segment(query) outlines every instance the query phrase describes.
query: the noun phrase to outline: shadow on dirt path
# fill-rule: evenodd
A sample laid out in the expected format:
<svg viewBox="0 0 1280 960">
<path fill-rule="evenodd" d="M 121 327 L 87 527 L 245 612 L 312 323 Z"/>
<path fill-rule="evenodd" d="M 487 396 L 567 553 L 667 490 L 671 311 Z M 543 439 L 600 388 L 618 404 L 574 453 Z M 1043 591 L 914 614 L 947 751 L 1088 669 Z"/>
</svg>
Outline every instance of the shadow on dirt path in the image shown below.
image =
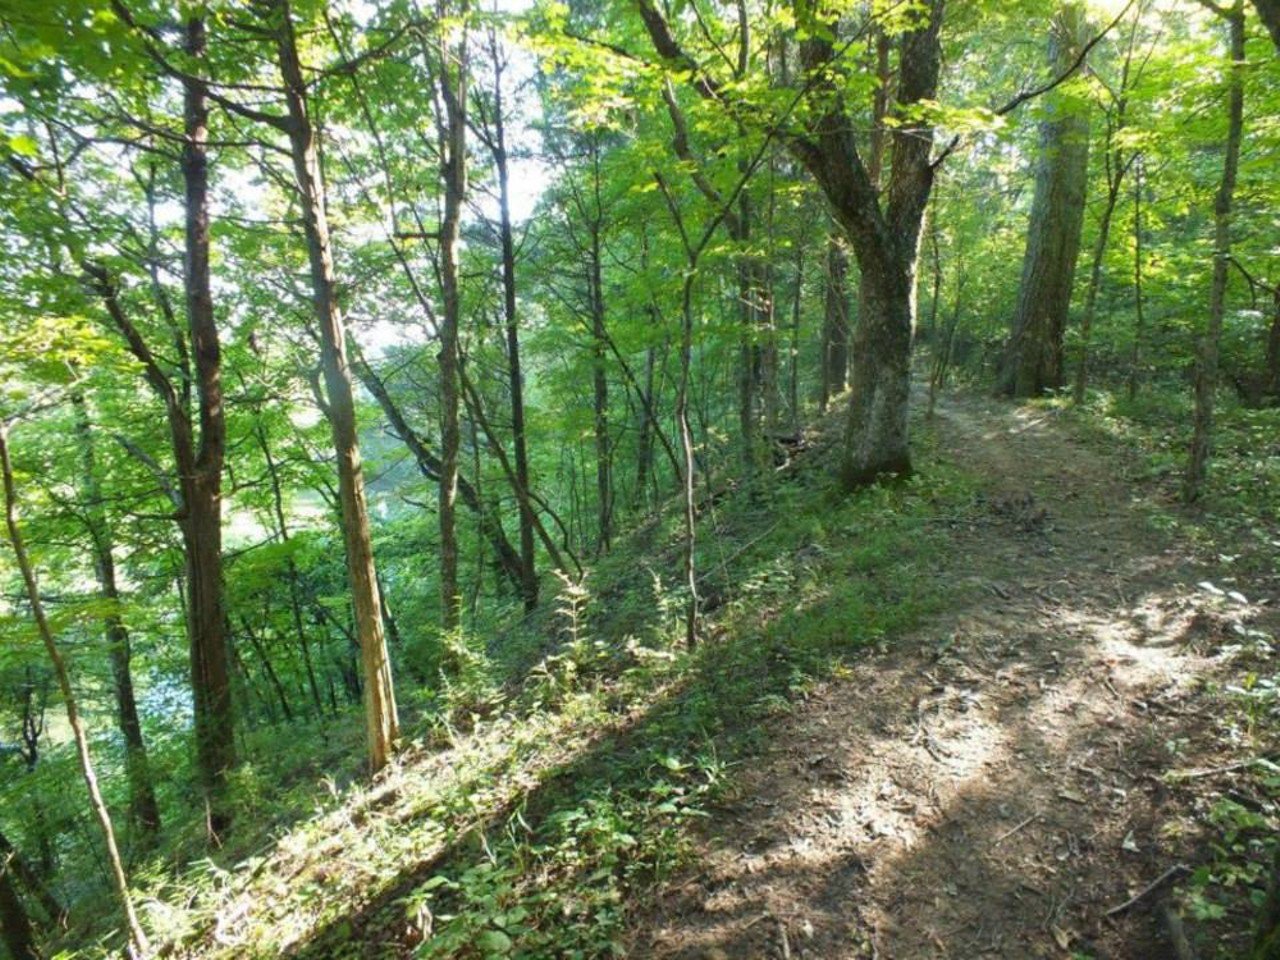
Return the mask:
<svg viewBox="0 0 1280 960">
<path fill-rule="evenodd" d="M 934 574 L 961 584 L 956 604 L 882 656 L 868 656 L 844 679 L 827 685 L 769 733 L 770 749 L 743 774 L 736 801 L 719 811 L 700 842 L 699 869 L 676 880 L 632 927 L 631 956 L 709 959 L 771 957 L 851 958 L 1088 957 L 1133 960 L 1169 955 L 1148 900 L 1112 919 L 1105 915 L 1177 862 L 1191 862 L 1193 841 L 1179 829 L 1195 800 L 1165 779 L 1169 771 L 1224 763 L 1211 730 L 1214 704 L 1203 683 L 1220 669 L 1223 617 L 1242 623 L 1260 612 L 1244 603 L 1226 612 L 1195 585 L 1207 577 L 1187 550 L 1152 524 L 1153 511 L 1168 509 L 1125 481 L 1120 458 L 1093 448 L 1048 414 L 971 398 L 952 398 L 940 405 L 934 427 L 942 455 L 984 480 L 979 521 L 958 524 Z"/>
</svg>

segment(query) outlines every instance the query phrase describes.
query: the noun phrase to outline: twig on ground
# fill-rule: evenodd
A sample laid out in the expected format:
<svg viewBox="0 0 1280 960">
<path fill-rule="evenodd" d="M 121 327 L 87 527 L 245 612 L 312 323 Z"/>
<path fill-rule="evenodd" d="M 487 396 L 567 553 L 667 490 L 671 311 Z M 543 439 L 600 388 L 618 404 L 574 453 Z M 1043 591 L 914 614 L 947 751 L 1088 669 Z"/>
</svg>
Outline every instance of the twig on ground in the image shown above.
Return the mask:
<svg viewBox="0 0 1280 960">
<path fill-rule="evenodd" d="M 781 953 L 783 960 L 791 960 L 792 955 L 785 922 L 780 918 L 776 920 L 780 943 Z"/>
<path fill-rule="evenodd" d="M 1104 914 L 1108 918 L 1113 918 L 1124 914 L 1170 883 L 1190 873 L 1190 869 L 1185 864 L 1176 864 L 1162 873 L 1159 877 L 1125 902 L 1109 910 Z"/>
<path fill-rule="evenodd" d="M 1195 769 L 1184 771 L 1172 771 L 1165 775 L 1167 779 L 1179 781 L 1209 777 L 1221 774 L 1240 771 L 1254 766 L 1260 763 L 1275 763 L 1267 757 L 1255 757 L 1250 759 L 1212 768 Z"/>
<path fill-rule="evenodd" d="M 992 847 L 997 846 L 1010 837 L 1037 819 L 1040 815 L 1037 813 L 1029 816 L 1002 834 L 993 842 Z"/>
</svg>

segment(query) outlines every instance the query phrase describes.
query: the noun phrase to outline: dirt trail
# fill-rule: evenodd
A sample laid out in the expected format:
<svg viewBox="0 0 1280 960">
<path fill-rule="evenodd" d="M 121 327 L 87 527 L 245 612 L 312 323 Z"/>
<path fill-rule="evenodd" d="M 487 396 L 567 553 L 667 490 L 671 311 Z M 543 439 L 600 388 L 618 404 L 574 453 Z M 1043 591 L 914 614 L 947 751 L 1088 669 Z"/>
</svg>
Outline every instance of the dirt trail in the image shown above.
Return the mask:
<svg viewBox="0 0 1280 960">
<path fill-rule="evenodd" d="M 1174 864 L 1192 858 L 1193 838 L 1176 828 L 1196 798 L 1165 781 L 1168 771 L 1226 762 L 1212 734 L 1212 709 L 1202 681 L 1222 667 L 1223 618 L 1249 619 L 1258 608 L 1227 610 L 1196 584 L 1212 574 L 1149 522 L 1141 499 L 1151 493 L 1125 482 L 1120 458 L 1088 445 L 1049 415 L 965 397 L 941 404 L 936 429 L 941 455 L 986 479 L 977 521 L 957 524 L 935 574 L 962 583 L 950 610 L 885 653 L 866 657 L 847 679 L 830 683 L 770 732 L 771 749 L 744 774 L 740 800 L 716 814 L 696 871 L 673 884 L 636 928 L 631 955 L 706 960 L 767 957 L 854 958 L 1086 957 L 1132 960 L 1170 955 L 1148 900 L 1112 920 L 1104 915 Z"/>
</svg>

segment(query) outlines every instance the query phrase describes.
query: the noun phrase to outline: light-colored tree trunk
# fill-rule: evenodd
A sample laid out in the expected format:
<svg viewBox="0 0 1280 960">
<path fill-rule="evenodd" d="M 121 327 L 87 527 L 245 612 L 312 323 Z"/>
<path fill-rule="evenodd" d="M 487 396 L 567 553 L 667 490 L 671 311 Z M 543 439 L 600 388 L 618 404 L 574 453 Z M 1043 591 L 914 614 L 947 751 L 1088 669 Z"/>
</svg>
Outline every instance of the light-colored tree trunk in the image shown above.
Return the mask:
<svg viewBox="0 0 1280 960">
<path fill-rule="evenodd" d="M 355 632 L 364 673 L 363 696 L 370 769 L 376 772 L 386 765 L 399 735 L 399 721 L 383 627 L 355 415 L 354 397 L 347 355 L 345 323 L 338 300 L 324 190 L 320 170 L 317 136 L 309 114 L 306 81 L 300 64 L 289 0 L 273 0 L 269 13 L 276 29 L 278 63 L 288 105 L 288 134 L 310 264 L 314 311 L 321 338 L 321 358 L 329 416 L 338 467 L 341 520 L 355 619 Z"/>
<path fill-rule="evenodd" d="M 87 733 L 80 716 L 68 669 L 56 642 L 45 614 L 35 572 L 27 552 L 18 519 L 16 486 L 8 445 L 8 423 L 0 419 L 0 477 L 3 487 L 6 530 L 21 575 L 34 621 L 53 668 L 64 703 L 82 775 L 85 782 L 93 815 L 102 831 L 112 885 L 118 899 L 127 933 L 130 955 L 137 958 L 145 957 L 151 949 L 134 908 L 110 815 L 100 791 L 89 748 Z"/>
</svg>

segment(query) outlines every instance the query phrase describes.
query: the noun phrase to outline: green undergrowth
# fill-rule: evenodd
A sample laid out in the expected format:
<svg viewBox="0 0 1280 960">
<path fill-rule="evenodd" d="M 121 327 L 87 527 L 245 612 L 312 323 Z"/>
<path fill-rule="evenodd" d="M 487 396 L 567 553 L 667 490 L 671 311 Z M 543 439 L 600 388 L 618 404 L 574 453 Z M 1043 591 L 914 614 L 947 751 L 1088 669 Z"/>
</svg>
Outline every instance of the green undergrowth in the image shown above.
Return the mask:
<svg viewBox="0 0 1280 960">
<path fill-rule="evenodd" d="M 1129 478 L 1147 487 L 1152 517 L 1195 547 L 1211 578 L 1197 586 L 1223 630 L 1221 650 L 1228 672 L 1209 692 L 1219 706 L 1212 724 L 1226 771 L 1181 784 L 1196 791 L 1197 816 L 1204 838 L 1204 857 L 1180 889 L 1179 903 L 1203 957 L 1213 960 L 1280 958 L 1280 944 L 1266 950 L 1254 946 L 1255 933 L 1280 877 L 1280 669 L 1276 660 L 1276 633 L 1280 624 L 1268 606 L 1280 581 L 1280 409 L 1248 409 L 1224 397 L 1215 419 L 1214 448 L 1206 494 L 1189 509 L 1177 505 L 1190 437 L 1191 399 L 1187 390 L 1149 388 L 1133 400 L 1104 393 L 1094 393 L 1086 406 L 1071 413 L 1082 427 L 1111 442 L 1119 438 L 1130 452 Z M 1252 611 L 1243 618 L 1231 614 L 1243 606 Z"/>
<path fill-rule="evenodd" d="M 696 650 L 683 648 L 678 510 L 632 532 L 582 580 L 563 580 L 545 616 L 526 622 L 522 636 L 449 638 L 450 669 L 428 699 L 419 698 L 400 761 L 373 785 L 355 778 L 358 723 L 339 734 L 308 730 L 268 762 L 247 764 L 237 776 L 241 821 L 273 823 L 271 834 L 242 836 L 236 849 L 185 862 L 175 850 L 135 876 L 147 925 L 178 957 L 600 957 L 618 954 L 627 915 L 687 861 L 693 830 L 733 788 L 736 772 L 768 739 L 771 722 L 869 648 L 888 643 L 945 601 L 945 579 L 937 576 L 945 527 L 934 521 L 973 509 L 974 485 L 938 455 L 926 430 L 919 431 L 916 478 L 842 497 L 833 486 L 821 436 L 793 468 L 706 495 L 699 531 L 699 590 L 706 610 Z M 301 744 L 318 738 L 329 746 L 309 751 Z"/>
</svg>

